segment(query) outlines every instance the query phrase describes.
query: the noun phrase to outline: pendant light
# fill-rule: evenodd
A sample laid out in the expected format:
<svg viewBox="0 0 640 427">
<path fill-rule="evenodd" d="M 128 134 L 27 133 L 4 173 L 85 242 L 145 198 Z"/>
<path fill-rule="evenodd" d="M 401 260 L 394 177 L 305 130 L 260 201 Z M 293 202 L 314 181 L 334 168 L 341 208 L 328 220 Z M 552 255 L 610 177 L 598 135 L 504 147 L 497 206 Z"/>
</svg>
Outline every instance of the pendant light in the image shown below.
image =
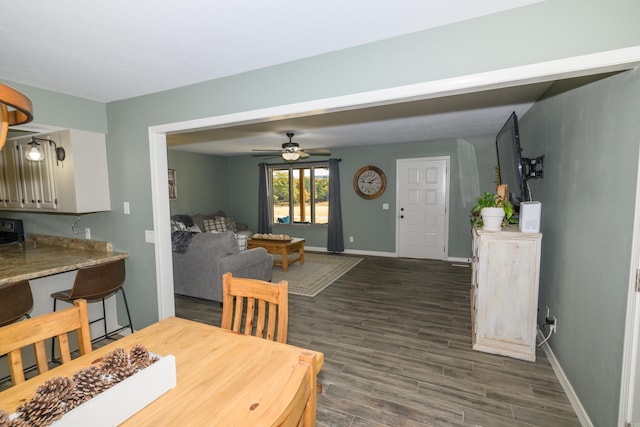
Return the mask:
<svg viewBox="0 0 640 427">
<path fill-rule="evenodd" d="M 16 90 L 3 84 L 0 84 L 0 115 L 2 119 L 0 126 L 0 150 L 2 149 L 6 141 L 9 126 L 24 124 L 33 120 L 32 108 L 32 104 L 28 97 Z M 13 110 L 8 110 L 10 106 Z"/>
</svg>

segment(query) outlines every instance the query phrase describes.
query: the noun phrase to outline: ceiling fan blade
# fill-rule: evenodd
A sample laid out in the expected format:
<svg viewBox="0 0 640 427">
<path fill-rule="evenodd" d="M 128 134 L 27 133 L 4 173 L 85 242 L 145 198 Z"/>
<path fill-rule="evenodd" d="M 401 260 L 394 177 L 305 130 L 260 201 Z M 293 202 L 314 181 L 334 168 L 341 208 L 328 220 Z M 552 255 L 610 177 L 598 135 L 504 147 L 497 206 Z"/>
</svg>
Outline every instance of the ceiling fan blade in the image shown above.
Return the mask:
<svg viewBox="0 0 640 427">
<path fill-rule="evenodd" d="M 331 153 L 329 149 L 326 149 L 321 148 L 317 149 L 305 149 L 300 151 L 304 151 L 310 154 L 314 154 L 331 155 Z"/>
</svg>

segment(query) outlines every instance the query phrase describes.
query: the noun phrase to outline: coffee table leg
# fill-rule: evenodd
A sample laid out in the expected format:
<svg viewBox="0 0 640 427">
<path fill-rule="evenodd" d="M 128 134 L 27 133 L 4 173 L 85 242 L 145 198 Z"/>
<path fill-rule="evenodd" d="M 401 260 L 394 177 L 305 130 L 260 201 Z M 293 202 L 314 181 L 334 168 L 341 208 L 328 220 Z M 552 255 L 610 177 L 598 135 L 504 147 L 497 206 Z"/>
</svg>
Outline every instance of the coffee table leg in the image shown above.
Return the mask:
<svg viewBox="0 0 640 427">
<path fill-rule="evenodd" d="M 300 258 L 300 264 L 304 264 L 304 245 L 302 245 L 299 250 Z"/>
<path fill-rule="evenodd" d="M 285 272 L 288 270 L 288 256 L 286 247 L 283 247 L 281 251 L 282 265 L 282 271 Z"/>
</svg>

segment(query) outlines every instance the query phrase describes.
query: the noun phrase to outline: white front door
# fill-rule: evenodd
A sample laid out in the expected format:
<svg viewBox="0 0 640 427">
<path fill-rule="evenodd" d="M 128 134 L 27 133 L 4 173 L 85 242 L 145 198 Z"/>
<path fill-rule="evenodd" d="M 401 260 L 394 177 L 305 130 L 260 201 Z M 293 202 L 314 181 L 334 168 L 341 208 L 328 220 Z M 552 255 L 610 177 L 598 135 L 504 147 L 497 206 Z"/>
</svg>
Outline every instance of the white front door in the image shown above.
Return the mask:
<svg viewBox="0 0 640 427">
<path fill-rule="evenodd" d="M 434 157 L 430 158 L 402 159 L 397 160 L 397 240 L 398 256 L 402 257 L 447 260 L 448 253 L 447 249 L 448 235 L 449 157 Z"/>
</svg>

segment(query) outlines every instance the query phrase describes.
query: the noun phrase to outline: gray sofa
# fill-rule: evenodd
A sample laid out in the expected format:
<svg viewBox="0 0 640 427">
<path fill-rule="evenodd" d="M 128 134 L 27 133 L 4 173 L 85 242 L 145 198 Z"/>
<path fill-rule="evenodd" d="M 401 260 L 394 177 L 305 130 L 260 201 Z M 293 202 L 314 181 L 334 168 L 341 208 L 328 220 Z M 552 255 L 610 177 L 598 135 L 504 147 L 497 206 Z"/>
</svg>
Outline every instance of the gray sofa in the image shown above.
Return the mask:
<svg viewBox="0 0 640 427">
<path fill-rule="evenodd" d="M 272 279 L 273 258 L 262 247 L 240 252 L 237 241 L 233 231 L 217 233 L 194 233 L 184 253 L 173 251 L 173 264 L 174 292 L 178 294 L 222 302 L 222 275 L 227 272 L 231 272 L 234 276 L 252 278 L 268 281 Z"/>
</svg>

